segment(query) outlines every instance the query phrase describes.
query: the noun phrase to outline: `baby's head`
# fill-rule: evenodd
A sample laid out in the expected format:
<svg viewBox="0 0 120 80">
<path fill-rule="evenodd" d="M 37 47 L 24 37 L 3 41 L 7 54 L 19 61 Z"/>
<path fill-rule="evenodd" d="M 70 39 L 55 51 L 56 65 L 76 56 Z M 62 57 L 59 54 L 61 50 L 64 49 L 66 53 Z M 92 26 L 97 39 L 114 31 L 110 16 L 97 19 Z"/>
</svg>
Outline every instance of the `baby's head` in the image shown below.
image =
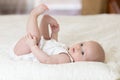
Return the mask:
<svg viewBox="0 0 120 80">
<path fill-rule="evenodd" d="M 104 62 L 105 58 L 105 54 L 103 49 L 100 44 L 94 41 L 85 41 L 87 42 L 78 43 L 71 46 L 70 46 L 68 51 L 71 56 L 75 62 L 80 61 L 91 61 Z"/>
</svg>

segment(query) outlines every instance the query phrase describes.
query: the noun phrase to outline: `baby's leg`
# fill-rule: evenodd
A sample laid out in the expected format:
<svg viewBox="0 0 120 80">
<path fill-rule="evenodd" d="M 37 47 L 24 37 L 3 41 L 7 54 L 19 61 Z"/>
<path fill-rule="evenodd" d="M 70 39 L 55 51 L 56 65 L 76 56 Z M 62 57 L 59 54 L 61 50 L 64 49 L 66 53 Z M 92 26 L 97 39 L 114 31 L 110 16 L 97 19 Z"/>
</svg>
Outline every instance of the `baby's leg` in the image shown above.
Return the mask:
<svg viewBox="0 0 120 80">
<path fill-rule="evenodd" d="M 36 36 L 38 43 L 39 41 L 41 36 L 38 28 L 37 19 L 38 15 L 42 14 L 44 11 L 48 9 L 47 6 L 46 6 L 42 4 L 43 5 L 40 5 L 33 10 L 32 11 L 30 15 L 30 17 L 28 21 L 27 29 L 27 33 L 31 33 L 29 34 Z M 22 55 L 27 54 L 31 52 L 30 48 L 28 46 L 25 41 L 25 38 L 24 37 L 20 39 L 17 43 L 14 48 L 14 53 L 17 55 Z"/>
<path fill-rule="evenodd" d="M 44 15 L 41 21 L 39 29 L 40 33 L 41 35 L 42 33 L 42 37 L 43 36 L 45 40 L 49 40 L 50 38 L 48 24 L 49 26 L 49 21 L 48 23 L 49 20 L 48 15 Z"/>
<path fill-rule="evenodd" d="M 48 10 L 47 6 L 43 4 L 40 5 L 34 9 L 32 10 L 29 21 L 28 22 L 27 29 L 27 33 L 29 33 L 34 36 L 36 36 L 38 42 L 38 44 L 41 37 L 41 35 L 39 31 L 37 19 L 38 16 L 43 13 L 47 10 Z"/>
<path fill-rule="evenodd" d="M 52 34 L 51 35 L 49 35 L 49 28 L 48 28 L 48 25 L 52 26 L 51 25 L 53 25 L 57 27 L 58 25 L 57 21 L 52 17 L 48 15 L 44 15 L 41 21 L 39 29 L 40 33 L 43 35 L 44 39 L 48 40 L 52 38 L 54 38 L 57 39 L 57 34 L 54 35 L 53 33 L 53 31 L 52 31 Z M 53 29 L 52 30 L 53 30 Z M 55 35 L 56 35 L 56 36 Z M 56 37 L 56 38 L 55 38 Z"/>
<path fill-rule="evenodd" d="M 20 55 L 22 55 L 30 53 L 31 51 L 27 44 L 25 42 L 25 38 L 23 36 L 16 44 L 14 47 L 14 53 L 19 56 Z"/>
</svg>

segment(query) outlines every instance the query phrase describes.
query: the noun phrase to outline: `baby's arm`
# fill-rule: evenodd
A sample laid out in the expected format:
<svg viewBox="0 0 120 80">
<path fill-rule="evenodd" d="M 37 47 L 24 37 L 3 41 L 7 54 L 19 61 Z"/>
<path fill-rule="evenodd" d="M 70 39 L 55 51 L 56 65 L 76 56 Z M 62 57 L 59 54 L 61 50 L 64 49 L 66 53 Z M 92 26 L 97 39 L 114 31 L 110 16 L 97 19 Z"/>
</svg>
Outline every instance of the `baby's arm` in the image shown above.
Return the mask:
<svg viewBox="0 0 120 80">
<path fill-rule="evenodd" d="M 29 34 L 24 38 L 26 38 L 26 42 L 30 48 L 33 54 L 41 63 L 50 64 L 55 64 L 66 63 L 70 62 L 68 55 L 64 54 L 53 55 L 51 56 L 47 54 L 43 51 L 37 46 L 37 42 L 35 37 Z"/>
<path fill-rule="evenodd" d="M 49 18 L 50 22 L 50 25 L 52 33 L 51 34 L 51 38 L 56 40 L 57 42 L 58 40 L 58 36 L 59 28 L 59 24 L 58 23 L 53 17 L 49 16 L 50 20 Z"/>
<path fill-rule="evenodd" d="M 57 21 L 52 17 L 48 15 L 44 15 L 41 22 L 40 27 L 40 31 L 41 31 L 44 38 L 46 39 L 50 39 L 51 38 L 57 40 L 58 40 L 58 39 L 59 25 Z M 49 23 L 51 28 L 52 34 L 51 32 L 51 37 L 49 37 L 49 32 L 48 27 Z"/>
<path fill-rule="evenodd" d="M 68 55 L 64 53 L 62 54 L 52 55 L 48 55 L 40 49 L 39 49 L 37 45 L 36 45 L 32 47 L 31 50 L 33 54 L 39 61 L 39 62 L 47 64 L 55 64 L 68 63 L 70 62 Z"/>
<path fill-rule="evenodd" d="M 59 24 L 55 25 L 50 25 L 51 27 L 52 33 L 51 34 L 51 38 L 56 40 L 57 42 L 58 40 L 58 36 L 59 28 Z"/>
</svg>

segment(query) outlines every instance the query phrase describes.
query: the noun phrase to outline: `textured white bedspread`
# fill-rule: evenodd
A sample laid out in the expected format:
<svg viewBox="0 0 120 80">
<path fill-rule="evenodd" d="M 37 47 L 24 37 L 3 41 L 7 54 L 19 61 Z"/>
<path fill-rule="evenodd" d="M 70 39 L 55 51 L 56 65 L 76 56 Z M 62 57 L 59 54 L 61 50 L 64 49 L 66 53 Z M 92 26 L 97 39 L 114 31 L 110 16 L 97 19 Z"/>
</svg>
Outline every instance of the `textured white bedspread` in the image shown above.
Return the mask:
<svg viewBox="0 0 120 80">
<path fill-rule="evenodd" d="M 104 14 L 102 15 L 80 16 L 54 16 L 58 21 L 60 25 L 60 31 L 59 40 L 64 43 L 68 45 L 69 45 L 74 42 L 90 40 L 94 40 L 99 42 L 103 47 L 105 51 L 106 55 L 106 58 L 105 63 L 93 62 L 81 62 L 65 64 L 54 65 L 42 64 L 29 61 L 22 60 L 20 61 L 15 61 L 11 60 L 9 56 L 8 57 L 9 49 L 12 45 L 14 43 L 18 40 L 25 34 L 26 24 L 28 19 L 28 15 L 22 15 L 0 16 L 0 80 L 120 80 L 120 15 L 110 15 Z M 39 17 L 40 21 L 41 17 Z"/>
</svg>

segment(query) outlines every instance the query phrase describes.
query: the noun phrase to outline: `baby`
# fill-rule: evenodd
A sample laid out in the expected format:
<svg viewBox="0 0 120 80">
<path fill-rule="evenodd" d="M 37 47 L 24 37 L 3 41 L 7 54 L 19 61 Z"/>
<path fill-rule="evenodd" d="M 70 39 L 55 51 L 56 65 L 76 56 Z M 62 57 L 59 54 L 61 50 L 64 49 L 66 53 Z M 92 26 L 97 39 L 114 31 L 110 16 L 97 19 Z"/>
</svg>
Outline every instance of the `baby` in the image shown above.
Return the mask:
<svg viewBox="0 0 120 80">
<path fill-rule="evenodd" d="M 68 48 L 63 45 L 62 43 L 58 42 L 58 39 L 59 25 L 56 20 L 52 17 L 48 15 L 44 15 L 41 21 L 40 26 L 39 28 L 38 26 L 37 19 L 39 15 L 40 15 L 49 9 L 48 8 L 45 4 L 40 4 L 39 6 L 32 10 L 32 11 L 29 18 L 27 26 L 27 35 L 21 38 L 14 47 L 14 55 L 18 57 L 20 56 L 24 56 L 26 55 L 30 56 L 30 54 L 34 56 L 33 57 L 32 59 L 35 59 L 41 63 L 50 64 L 57 64 L 66 63 L 82 61 L 91 61 L 104 62 L 105 56 L 104 51 L 100 44 L 94 41 L 90 41 L 78 43 L 73 45 Z M 48 26 L 50 26 L 51 30 L 51 35 L 49 35 L 49 30 Z"/>
</svg>

